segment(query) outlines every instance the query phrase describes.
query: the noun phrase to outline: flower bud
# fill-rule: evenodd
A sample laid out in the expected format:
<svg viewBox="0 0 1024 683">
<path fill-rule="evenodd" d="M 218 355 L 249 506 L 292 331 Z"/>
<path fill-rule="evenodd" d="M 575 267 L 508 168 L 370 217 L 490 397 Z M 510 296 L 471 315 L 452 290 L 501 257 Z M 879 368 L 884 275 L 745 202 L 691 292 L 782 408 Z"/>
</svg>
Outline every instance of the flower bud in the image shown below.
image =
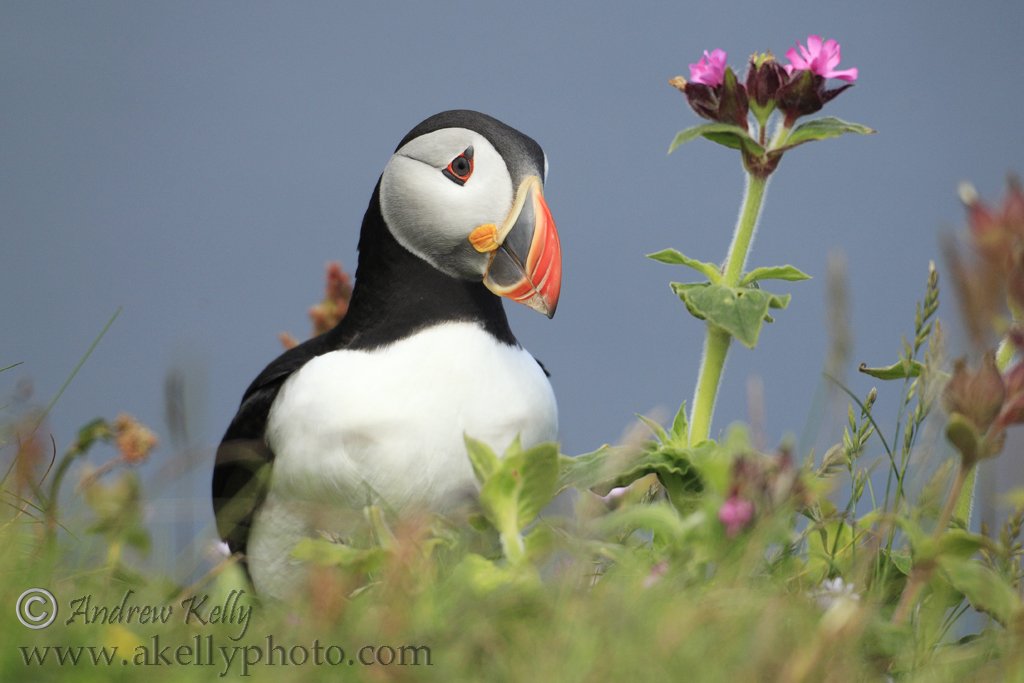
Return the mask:
<svg viewBox="0 0 1024 683">
<path fill-rule="evenodd" d="M 724 76 L 724 80 L 720 88 L 720 103 L 717 120 L 737 125 L 746 130 L 748 127 L 747 123 L 748 107 L 748 97 L 745 87 L 738 83 L 736 76 L 730 67 L 726 67 Z"/>
<path fill-rule="evenodd" d="M 953 374 L 943 391 L 942 398 L 944 406 L 948 412 L 960 414 L 970 421 L 980 436 L 986 432 L 1000 413 L 1006 397 L 1006 387 L 996 365 L 994 352 L 987 352 L 978 369 L 973 372 L 967 369 L 966 361 L 961 358 L 955 362 Z"/>
<path fill-rule="evenodd" d="M 1001 206 L 993 207 L 980 200 L 976 191 L 969 185 L 961 188 L 961 198 L 967 208 L 967 222 L 973 244 L 984 259 L 997 266 L 1003 272 L 1013 267 L 1015 261 L 1019 261 L 1020 242 L 1024 239 L 1024 191 L 1018 178 L 1010 176 L 1008 180 L 1008 190 Z"/>
<path fill-rule="evenodd" d="M 725 526 L 727 536 L 734 537 L 749 525 L 753 519 L 754 511 L 753 503 L 739 496 L 738 492 L 734 491 L 732 495 L 723 503 L 718 512 L 719 521 Z"/>
<path fill-rule="evenodd" d="M 699 116 L 712 120 L 717 120 L 717 113 L 719 101 L 714 87 L 705 84 L 685 81 L 680 75 L 669 81 L 684 93 L 688 103 Z"/>
<path fill-rule="evenodd" d="M 762 127 L 766 124 L 769 116 L 776 106 L 775 97 L 778 90 L 789 78 L 783 66 L 777 62 L 771 52 L 752 55 L 749 63 L 745 86 L 750 108 Z"/>
<path fill-rule="evenodd" d="M 805 70 L 794 70 L 786 82 L 781 85 L 776 92 L 777 107 L 786 115 L 784 125 L 791 127 L 797 118 L 817 112 L 828 102 L 853 85 L 849 83 L 839 87 L 830 89 L 825 88 L 826 79 L 818 74 Z"/>
<path fill-rule="evenodd" d="M 713 121 L 734 124 L 747 129 L 748 100 L 745 87 L 737 82 L 736 76 L 730 67 L 724 67 L 720 81 L 715 80 L 708 83 L 692 80 L 688 81 L 681 76 L 677 76 L 669 80 L 669 84 L 684 93 L 690 106 L 699 116 Z"/>
</svg>

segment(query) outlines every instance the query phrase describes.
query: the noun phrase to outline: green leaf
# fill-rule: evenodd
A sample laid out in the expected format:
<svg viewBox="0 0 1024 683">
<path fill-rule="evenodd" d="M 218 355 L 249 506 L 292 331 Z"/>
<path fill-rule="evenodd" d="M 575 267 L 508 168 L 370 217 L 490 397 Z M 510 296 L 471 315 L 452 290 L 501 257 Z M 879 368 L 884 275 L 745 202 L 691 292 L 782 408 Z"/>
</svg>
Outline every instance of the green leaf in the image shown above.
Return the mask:
<svg viewBox="0 0 1024 683">
<path fill-rule="evenodd" d="M 637 413 L 636 416 L 644 425 L 648 427 L 657 438 L 659 442 L 667 442 L 669 438 L 668 434 L 662 426 L 652 419 Z"/>
<path fill-rule="evenodd" d="M 759 156 L 765 153 L 764 148 L 753 139 L 744 128 L 737 125 L 718 122 L 712 122 L 685 129 L 677 133 L 670 146 L 668 153 L 672 153 L 681 145 L 699 137 L 703 137 L 719 144 L 735 149 L 744 149 Z"/>
<path fill-rule="evenodd" d="M 810 279 L 812 277 L 791 265 L 783 265 L 785 266 L 763 267 L 757 268 L 744 275 L 740 282 L 741 286 L 748 285 L 756 281 L 768 279 L 784 280 L 789 281 L 798 281 Z"/>
<path fill-rule="evenodd" d="M 693 259 L 684 255 L 676 249 L 669 248 L 647 255 L 647 257 L 658 262 L 674 265 L 683 265 L 693 269 L 707 277 L 711 282 L 716 283 L 720 281 L 722 276 L 721 270 L 714 264 Z"/>
<path fill-rule="evenodd" d="M 387 552 L 380 547 L 360 548 L 345 544 L 333 542 L 320 538 L 304 538 L 297 543 L 291 553 L 294 558 L 324 566 L 336 566 L 357 571 L 371 572 L 382 566 L 387 557 Z"/>
<path fill-rule="evenodd" d="M 868 367 L 865 363 L 861 363 L 858 369 L 860 372 L 882 380 L 904 379 L 918 377 L 923 369 L 923 363 L 912 359 L 908 362 L 902 360 L 889 366 L 879 367 Z"/>
<path fill-rule="evenodd" d="M 496 454 L 492 451 L 488 445 L 465 434 L 464 439 L 467 448 L 467 452 L 473 468 L 477 480 L 482 483 L 488 479 L 497 470 L 499 459 Z"/>
<path fill-rule="evenodd" d="M 853 547 L 855 543 L 852 526 L 840 520 L 835 520 L 823 524 L 807 536 L 808 568 L 813 572 L 820 573 L 822 579 L 835 573 L 843 573 L 847 572 L 854 555 Z"/>
<path fill-rule="evenodd" d="M 503 464 L 519 481 L 518 509 L 519 527 L 521 529 L 528 525 L 556 495 L 559 470 L 557 445 L 553 443 L 543 443 L 524 452 L 519 456 L 507 457 Z"/>
<path fill-rule="evenodd" d="M 730 132 L 713 132 L 704 134 L 705 139 L 729 148 L 739 150 L 743 148 L 742 138 L 734 133 Z"/>
<path fill-rule="evenodd" d="M 520 533 L 556 495 L 559 472 L 559 457 L 556 444 L 545 442 L 524 452 L 517 437 L 506 451 L 503 458 L 498 459 L 488 447 L 467 437 L 467 450 L 477 476 L 482 482 L 479 499 L 485 517 L 498 532 L 505 555 L 513 563 L 521 562 L 526 557 L 523 539 Z"/>
<path fill-rule="evenodd" d="M 888 556 L 893 565 L 905 576 L 909 576 L 912 570 L 912 560 L 910 552 L 894 550 L 888 553 Z"/>
<path fill-rule="evenodd" d="M 680 406 L 673 420 L 671 428 L 671 442 L 684 447 L 688 442 L 688 426 L 687 406 L 686 401 L 683 401 Z"/>
<path fill-rule="evenodd" d="M 678 548 L 685 543 L 693 525 L 679 515 L 675 508 L 662 502 L 645 505 L 637 505 L 621 508 L 597 519 L 595 524 L 603 534 L 619 534 L 636 530 L 650 531 L 655 537 L 671 547 Z"/>
<path fill-rule="evenodd" d="M 679 457 L 678 451 L 658 449 L 644 452 L 624 469 L 611 478 L 592 488 L 597 493 L 604 495 L 613 488 L 627 486 L 638 479 L 652 473 L 678 476 L 682 478 L 692 478 L 694 474 L 692 467 L 687 460 Z"/>
<path fill-rule="evenodd" d="M 639 453 L 636 449 L 618 446 L 614 447 L 606 444 L 593 452 L 576 456 L 559 455 L 559 470 L 558 491 L 571 487 L 583 490 L 591 489 L 603 496 L 612 486 L 600 492 L 603 483 L 615 478 L 621 468 Z"/>
<path fill-rule="evenodd" d="M 507 535 L 517 535 L 519 528 L 517 491 L 518 485 L 517 478 L 509 471 L 499 470 L 486 480 L 481 489 L 480 500 L 486 516 L 491 523 L 503 537 Z"/>
<path fill-rule="evenodd" d="M 933 556 L 933 548 L 931 548 L 931 536 L 925 532 L 916 521 L 906 516 L 901 515 L 897 515 L 890 520 L 897 525 L 904 533 L 908 542 L 913 550 L 913 556 L 918 559 L 925 558 L 929 558 Z M 862 518 L 860 524 L 863 526 L 867 524 L 871 513 L 869 513 Z"/>
<path fill-rule="evenodd" d="M 949 529 L 941 536 L 938 543 L 938 554 L 945 556 L 956 557 L 962 559 L 970 558 L 982 548 L 993 549 L 993 544 L 991 540 L 983 536 L 958 529 Z"/>
<path fill-rule="evenodd" d="M 847 133 L 868 134 L 873 134 L 877 132 L 869 127 L 860 124 L 848 122 L 834 117 L 825 117 L 808 121 L 796 127 L 789 135 L 782 146 L 769 151 L 774 154 L 779 154 L 802 144 L 813 141 L 837 137 Z"/>
<path fill-rule="evenodd" d="M 541 444 L 525 451 L 520 448 L 517 439 L 484 480 L 480 494 L 480 502 L 488 519 L 502 536 L 503 543 L 514 537 L 518 538 L 519 531 L 529 524 L 556 495 L 559 472 L 558 449 L 554 443 Z"/>
<path fill-rule="evenodd" d="M 715 448 L 714 442 L 706 442 L 697 448 L 687 449 L 668 446 L 643 450 L 632 448 L 605 446 L 595 452 L 575 457 L 561 456 L 561 471 L 559 479 L 559 490 L 572 486 L 582 489 L 588 489 L 599 495 L 605 495 L 614 488 L 628 485 L 646 475 L 656 472 L 660 476 L 674 476 L 692 488 L 699 485 L 699 478 L 690 460 L 702 451 Z"/>
<path fill-rule="evenodd" d="M 543 563 L 556 549 L 561 539 L 559 533 L 551 526 L 539 521 L 524 538 L 524 545 L 527 557 L 532 560 Z"/>
<path fill-rule="evenodd" d="M 671 287 L 682 300 L 691 314 L 700 319 L 705 320 L 723 329 L 749 348 L 755 347 L 769 308 L 784 309 L 789 305 L 790 295 L 775 295 L 763 290 L 746 287 L 731 288 L 719 284 L 697 283 L 671 283 Z"/>
<path fill-rule="evenodd" d="M 482 597 L 505 588 L 514 588 L 520 595 L 528 591 L 536 590 L 539 586 L 539 580 L 534 570 L 529 565 L 497 564 L 475 553 L 469 553 L 454 567 L 455 585 L 465 585 Z"/>
<path fill-rule="evenodd" d="M 1001 576 L 978 561 L 948 556 L 939 558 L 939 566 L 948 582 L 957 590 L 964 594 L 973 607 L 990 615 L 1005 626 L 1011 622 L 1021 606 L 1019 597 L 1013 587 Z"/>
</svg>

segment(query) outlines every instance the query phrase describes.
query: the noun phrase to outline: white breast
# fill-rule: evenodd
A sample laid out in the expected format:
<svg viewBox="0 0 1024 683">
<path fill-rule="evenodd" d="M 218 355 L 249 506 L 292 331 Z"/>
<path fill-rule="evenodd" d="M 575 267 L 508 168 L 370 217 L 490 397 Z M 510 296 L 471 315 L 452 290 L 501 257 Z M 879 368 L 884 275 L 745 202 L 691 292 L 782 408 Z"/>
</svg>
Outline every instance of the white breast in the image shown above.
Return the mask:
<svg viewBox="0 0 1024 683">
<path fill-rule="evenodd" d="M 339 518 L 370 503 L 398 512 L 419 508 L 445 512 L 477 489 L 463 440 L 465 434 L 486 442 L 500 455 L 517 435 L 526 447 L 557 438 L 557 410 L 551 386 L 539 365 L 526 350 L 501 343 L 475 323 L 445 323 L 374 351 L 340 350 L 312 359 L 284 383 L 271 409 L 265 438 L 275 454 L 270 491 L 256 518 L 249 542 L 250 569 L 259 589 L 279 594 L 272 586 L 295 568 L 286 556 L 299 537 L 316 531 L 324 520 L 324 508 L 337 510 Z"/>
</svg>

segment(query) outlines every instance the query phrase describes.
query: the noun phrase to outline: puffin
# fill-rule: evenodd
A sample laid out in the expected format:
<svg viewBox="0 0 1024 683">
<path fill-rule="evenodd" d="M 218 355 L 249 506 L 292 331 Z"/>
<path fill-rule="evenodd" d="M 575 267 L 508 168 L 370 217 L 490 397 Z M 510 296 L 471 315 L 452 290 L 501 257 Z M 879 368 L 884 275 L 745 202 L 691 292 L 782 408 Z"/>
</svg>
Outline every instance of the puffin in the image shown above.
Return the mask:
<svg viewBox="0 0 1024 683">
<path fill-rule="evenodd" d="M 558 439 L 557 404 L 545 367 L 520 345 L 509 326 L 502 299 L 513 300 L 549 317 L 555 314 L 561 287 L 561 252 L 558 234 L 543 193 L 548 161 L 539 143 L 488 114 L 454 109 L 426 118 L 403 137 L 381 173 L 362 221 L 354 286 L 347 314 L 336 327 L 279 355 L 249 384 L 217 450 L 212 477 L 212 498 L 218 533 L 232 553 L 239 554 L 255 593 L 283 600 L 297 593 L 308 579 L 308 567 L 292 554 L 300 539 L 322 537 L 346 542 L 371 504 L 390 515 L 454 513 L 479 493 L 464 439 L 469 435 L 501 453 L 518 438 L 523 448 Z"/>
</svg>

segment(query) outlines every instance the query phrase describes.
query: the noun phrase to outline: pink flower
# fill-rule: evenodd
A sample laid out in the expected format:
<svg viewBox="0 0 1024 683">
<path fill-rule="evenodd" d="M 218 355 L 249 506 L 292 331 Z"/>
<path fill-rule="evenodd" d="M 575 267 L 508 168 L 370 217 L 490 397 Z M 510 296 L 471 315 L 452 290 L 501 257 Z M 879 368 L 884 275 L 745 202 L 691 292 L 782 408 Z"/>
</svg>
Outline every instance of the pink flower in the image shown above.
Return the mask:
<svg viewBox="0 0 1024 683">
<path fill-rule="evenodd" d="M 718 513 L 719 519 L 726 528 L 726 535 L 733 538 L 751 522 L 754 512 L 754 506 L 752 502 L 742 498 L 735 493 L 723 503 Z"/>
<path fill-rule="evenodd" d="M 726 65 L 727 53 L 720 49 L 713 49 L 710 54 L 705 50 L 704 55 L 697 63 L 689 65 L 691 81 L 713 87 L 717 87 L 723 83 Z"/>
<path fill-rule="evenodd" d="M 840 45 L 833 39 L 823 41 L 819 35 L 809 35 L 807 39 L 807 47 L 797 42 L 798 54 L 797 49 L 791 48 L 785 53 L 791 64 L 785 65 L 786 72 L 791 75 L 795 70 L 809 71 L 824 78 L 836 78 L 849 82 L 856 81 L 858 74 L 858 69 L 834 70 L 840 61 Z"/>
</svg>

